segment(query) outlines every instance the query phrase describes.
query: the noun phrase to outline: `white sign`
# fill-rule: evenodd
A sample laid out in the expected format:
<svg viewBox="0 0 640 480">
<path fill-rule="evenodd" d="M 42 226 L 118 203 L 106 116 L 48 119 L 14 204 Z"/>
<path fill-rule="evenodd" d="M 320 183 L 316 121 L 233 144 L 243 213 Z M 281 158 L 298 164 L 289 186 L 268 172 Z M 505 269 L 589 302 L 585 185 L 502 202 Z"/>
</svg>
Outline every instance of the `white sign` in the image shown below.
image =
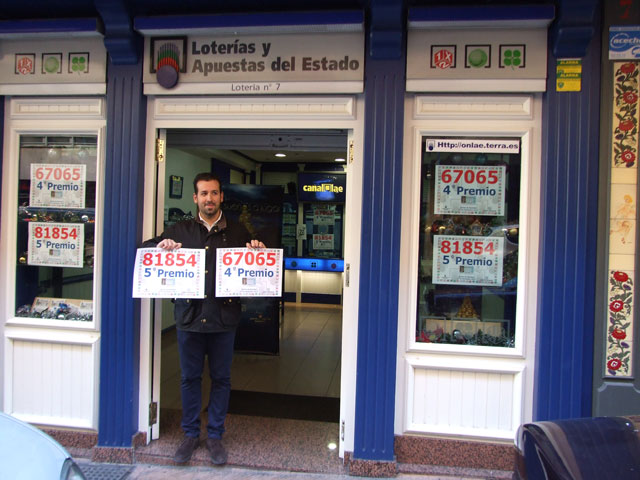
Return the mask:
<svg viewBox="0 0 640 480">
<path fill-rule="evenodd" d="M 76 208 L 85 208 L 86 164 L 35 164 L 31 165 L 30 184 L 30 207 Z"/>
<path fill-rule="evenodd" d="M 504 237 L 458 236 L 436 235 L 434 244 L 433 257 L 433 284 L 442 284 L 473 285 L 480 286 L 502 286 Z"/>
<path fill-rule="evenodd" d="M 434 214 L 452 214 L 500 216 L 504 215 L 505 199 L 505 166 L 470 166 L 436 165 L 435 196 Z"/>
<path fill-rule="evenodd" d="M 491 153 L 518 154 L 520 150 L 520 141 L 516 139 L 512 140 L 486 139 L 464 138 L 429 138 L 426 142 L 426 152 L 483 153 Z"/>
<path fill-rule="evenodd" d="M 139 248 L 137 252 L 135 261 L 133 283 L 133 298 L 204 298 L 205 262 L 205 249 L 191 249 L 183 248 L 173 251 L 157 248 Z"/>
<path fill-rule="evenodd" d="M 283 249 L 217 248 L 216 283 L 216 297 L 280 297 L 282 293 L 282 273 Z"/>
<path fill-rule="evenodd" d="M 615 60 L 621 59 L 636 60 L 640 59 L 640 26 L 632 26 L 611 26 L 609 30 L 609 60 Z"/>
<path fill-rule="evenodd" d="M 313 250 L 334 250 L 334 234 L 313 234 Z"/>
<path fill-rule="evenodd" d="M 84 224 L 39 222 L 30 222 L 28 232 L 29 236 L 28 251 L 28 265 L 63 267 L 83 268 L 84 240 Z"/>
</svg>

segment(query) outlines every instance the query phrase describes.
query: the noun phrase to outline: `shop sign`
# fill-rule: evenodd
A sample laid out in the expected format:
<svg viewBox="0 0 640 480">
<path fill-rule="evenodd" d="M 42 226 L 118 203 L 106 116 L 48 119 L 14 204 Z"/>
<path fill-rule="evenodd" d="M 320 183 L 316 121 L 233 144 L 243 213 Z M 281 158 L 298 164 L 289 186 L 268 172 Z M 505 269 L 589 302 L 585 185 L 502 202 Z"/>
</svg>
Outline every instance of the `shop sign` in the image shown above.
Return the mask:
<svg viewBox="0 0 640 480">
<path fill-rule="evenodd" d="M 446 284 L 484 286 L 501 286 L 502 282 L 504 237 L 436 235 L 434 240 L 433 259 L 433 284 Z"/>
<path fill-rule="evenodd" d="M 5 94 L 33 93 L 33 85 L 64 84 L 99 84 L 96 88 L 81 91 L 85 93 L 104 93 L 106 80 L 106 51 L 102 37 L 97 37 L 78 40 L 2 40 L 2 53 L 0 60 L 0 93 Z"/>
<path fill-rule="evenodd" d="M 158 248 L 139 248 L 137 252 L 134 266 L 133 287 L 133 298 L 204 298 L 205 260 L 205 250 L 181 248 L 175 251 L 169 251 Z"/>
<path fill-rule="evenodd" d="M 30 222 L 28 230 L 29 239 L 28 248 L 28 265 L 62 267 L 83 268 L 84 242 L 84 224 L 41 222 Z"/>
<path fill-rule="evenodd" d="M 37 164 L 31 164 L 30 199 L 29 206 L 37 207 L 66 208 L 70 209 L 77 208 L 81 209 L 85 207 L 86 164 Z"/>
<path fill-rule="evenodd" d="M 247 36 L 147 37 L 145 41 L 145 61 L 144 72 L 145 94 L 193 94 L 197 93 L 254 94 L 324 93 L 329 92 L 358 93 L 363 91 L 364 60 L 364 35 L 360 32 L 349 33 L 313 34 L 268 34 Z"/>
<path fill-rule="evenodd" d="M 609 29 L 609 60 L 636 60 L 640 59 L 640 26 L 611 26 Z"/>
<path fill-rule="evenodd" d="M 217 248 L 216 297 L 281 297 L 282 291 L 283 249 Z"/>
<path fill-rule="evenodd" d="M 346 174 L 301 173 L 300 173 L 298 175 L 298 200 L 301 202 L 333 202 L 340 203 L 345 202 L 346 196 Z"/>
<path fill-rule="evenodd" d="M 468 28 L 470 29 L 423 29 L 410 30 L 408 34 L 407 77 L 407 91 L 456 91 L 464 89 L 457 81 L 483 81 L 476 91 L 544 91 L 546 84 L 547 32 L 544 28 L 506 29 L 497 29 L 493 30 Z"/>
</svg>

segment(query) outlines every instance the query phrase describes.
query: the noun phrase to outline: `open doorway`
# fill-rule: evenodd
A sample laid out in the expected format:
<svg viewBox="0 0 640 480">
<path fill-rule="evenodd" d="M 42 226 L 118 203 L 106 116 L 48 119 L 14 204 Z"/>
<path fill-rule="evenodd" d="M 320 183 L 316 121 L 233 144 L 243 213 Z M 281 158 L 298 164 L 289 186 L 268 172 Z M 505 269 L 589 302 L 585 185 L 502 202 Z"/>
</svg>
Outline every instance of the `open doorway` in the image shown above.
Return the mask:
<svg viewBox="0 0 640 480">
<path fill-rule="evenodd" d="M 192 180 L 197 173 L 211 170 L 219 175 L 225 186 L 224 212 L 244 223 L 271 247 L 284 249 L 285 273 L 282 298 L 266 304 L 245 304 L 238 333 L 232 369 L 232 391 L 229 413 L 250 416 L 300 419 L 338 423 L 340 416 L 340 387 L 342 335 L 342 296 L 345 228 L 345 197 L 335 194 L 346 186 L 347 131 L 339 129 L 259 129 L 237 130 L 215 129 L 171 129 L 166 131 L 166 155 L 163 175 L 158 177 L 158 190 L 164 192 L 158 203 L 165 227 L 195 213 Z M 178 414 L 181 407 L 180 390 L 180 373 L 173 316 L 173 305 L 169 300 L 157 301 L 162 311 L 160 387 L 160 407 Z M 206 408 L 209 391 L 208 374 L 205 370 L 203 385 L 203 404 Z M 246 200 L 247 190 L 254 201 Z"/>
</svg>

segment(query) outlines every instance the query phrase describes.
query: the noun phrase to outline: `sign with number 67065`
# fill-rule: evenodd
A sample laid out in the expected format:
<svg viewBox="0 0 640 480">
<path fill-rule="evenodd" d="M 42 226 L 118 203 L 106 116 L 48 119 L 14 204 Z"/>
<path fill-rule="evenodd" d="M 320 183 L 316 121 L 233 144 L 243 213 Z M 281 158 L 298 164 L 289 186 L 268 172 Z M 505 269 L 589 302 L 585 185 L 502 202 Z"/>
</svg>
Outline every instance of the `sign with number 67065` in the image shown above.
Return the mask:
<svg viewBox="0 0 640 480">
<path fill-rule="evenodd" d="M 282 295 L 282 273 L 283 249 L 265 249 L 232 248 L 224 249 L 218 248 L 217 252 L 216 275 L 216 297 L 278 297 Z"/>
</svg>

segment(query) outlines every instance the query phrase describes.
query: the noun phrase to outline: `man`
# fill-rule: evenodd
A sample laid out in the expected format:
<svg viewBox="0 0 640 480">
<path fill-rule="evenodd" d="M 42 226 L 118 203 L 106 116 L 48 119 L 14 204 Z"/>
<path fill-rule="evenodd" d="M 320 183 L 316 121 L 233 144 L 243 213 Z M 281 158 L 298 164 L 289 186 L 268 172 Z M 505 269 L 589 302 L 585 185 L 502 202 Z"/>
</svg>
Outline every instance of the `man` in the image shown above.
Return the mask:
<svg viewBox="0 0 640 480">
<path fill-rule="evenodd" d="M 240 318 L 240 304 L 237 298 L 215 298 L 216 248 L 265 248 L 263 243 L 252 238 L 244 226 L 227 218 L 220 209 L 223 199 L 220 179 L 213 173 L 199 173 L 194 179 L 194 192 L 193 199 L 198 209 L 198 217 L 171 225 L 162 235 L 143 243 L 145 247 L 156 246 L 170 251 L 182 248 L 206 248 L 205 283 L 205 299 L 176 299 L 174 310 L 181 370 L 182 426 L 185 436 L 174 456 L 175 463 L 187 463 L 199 444 L 201 400 L 201 381 L 205 356 L 208 357 L 211 387 L 208 409 L 207 437 L 206 444 L 212 463 L 219 465 L 226 464 L 228 454 L 221 442 L 231 389 L 230 376 L 235 334 Z"/>
</svg>

